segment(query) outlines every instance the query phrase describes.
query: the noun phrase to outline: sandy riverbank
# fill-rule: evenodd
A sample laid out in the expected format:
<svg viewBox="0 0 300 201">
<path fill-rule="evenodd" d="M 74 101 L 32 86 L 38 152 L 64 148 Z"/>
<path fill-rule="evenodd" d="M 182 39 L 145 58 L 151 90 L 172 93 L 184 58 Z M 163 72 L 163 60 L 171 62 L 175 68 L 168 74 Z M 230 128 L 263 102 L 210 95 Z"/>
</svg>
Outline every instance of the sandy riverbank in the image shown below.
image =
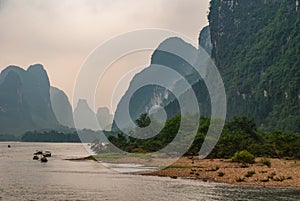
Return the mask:
<svg viewBox="0 0 300 201">
<path fill-rule="evenodd" d="M 271 168 L 261 163 L 260 164 L 261 158 L 256 158 L 256 163 L 245 167 L 239 163 L 234 163 L 227 159 L 198 159 L 198 157 L 182 157 L 170 166 L 154 172 L 139 173 L 143 175 L 158 176 L 176 178 L 181 178 L 196 179 L 206 181 L 210 181 L 240 185 L 270 186 L 285 187 L 300 187 L 300 161 L 298 160 L 275 159 L 267 158 L 271 163 Z M 147 166 L 158 166 L 162 167 L 168 164 L 168 159 L 158 158 L 139 158 L 122 157 L 118 158 L 106 158 L 101 160 L 103 161 L 113 163 L 134 163 L 143 164 Z"/>
</svg>

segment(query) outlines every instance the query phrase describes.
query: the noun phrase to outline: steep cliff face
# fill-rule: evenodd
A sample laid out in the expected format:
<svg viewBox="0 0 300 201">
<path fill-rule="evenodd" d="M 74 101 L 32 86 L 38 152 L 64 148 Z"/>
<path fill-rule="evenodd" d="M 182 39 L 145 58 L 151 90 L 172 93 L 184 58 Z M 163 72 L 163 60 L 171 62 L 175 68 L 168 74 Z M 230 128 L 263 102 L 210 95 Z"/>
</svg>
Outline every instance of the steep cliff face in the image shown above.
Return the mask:
<svg viewBox="0 0 300 201">
<path fill-rule="evenodd" d="M 73 114 L 72 107 L 67 96 L 63 91 L 59 89 L 54 87 L 50 87 L 50 94 L 51 104 L 56 118 L 61 125 L 71 128 L 74 128 Z"/>
<path fill-rule="evenodd" d="M 130 119 L 135 120 L 143 113 L 147 112 L 156 107 L 164 107 L 174 100 L 175 96 L 169 90 L 164 87 L 160 86 L 160 82 L 163 83 L 171 89 L 176 88 L 175 86 L 180 84 L 177 79 L 173 79 L 170 73 L 162 72 L 160 68 L 168 69 L 173 72 L 175 72 L 183 77 L 188 77 L 192 79 L 187 79 L 190 84 L 194 84 L 196 81 L 193 76 L 188 76 L 195 73 L 195 71 L 189 63 L 193 64 L 196 63 L 197 55 L 197 49 L 179 38 L 169 38 L 161 43 L 159 46 L 154 52 L 151 59 L 151 65 L 139 73 L 134 76 L 127 91 L 120 101 L 116 110 L 114 120 L 126 127 L 128 118 L 127 118 L 125 113 L 129 109 Z M 171 110 L 167 110 L 167 118 L 172 117 L 178 110 L 178 103 L 175 101 L 177 105 L 175 103 Z M 117 124 L 113 123 L 112 130 L 118 130 Z M 145 80 L 149 80 L 151 82 L 144 86 Z M 127 103 L 129 103 L 129 107 L 128 107 Z"/>
<path fill-rule="evenodd" d="M 283 1 L 277 0 L 212 0 L 210 9 L 209 22 L 213 47 L 212 56 L 221 73 L 225 86 L 228 99 L 228 117 L 239 116 L 244 115 L 255 119 L 261 129 L 270 130 L 300 131 L 300 30 L 300 22 L 299 9 L 296 5 L 297 0 L 287 0 Z"/>
<path fill-rule="evenodd" d="M 209 55 L 211 55 L 212 49 L 213 47 L 211 41 L 211 35 L 210 28 L 211 27 L 208 26 L 204 27 L 201 31 L 199 35 L 199 40 L 198 38 L 199 44 L 199 48 L 203 48 L 207 53 Z"/>
<path fill-rule="evenodd" d="M 37 64 L 29 67 L 26 71 L 16 66 L 11 66 L 2 71 L 0 78 L 0 121 L 1 119 L 0 130 L 1 133 L 16 134 L 22 133 L 28 130 L 34 130 L 56 128 L 60 126 L 56 119 L 51 106 L 50 96 L 49 92 L 50 86 L 49 80 L 46 72 L 42 65 Z"/>
<path fill-rule="evenodd" d="M 182 95 L 180 95 L 180 99 L 181 99 L 183 103 L 182 105 L 184 108 L 184 105 L 189 104 L 190 100 L 189 99 L 190 95 L 187 95 L 193 92 L 195 93 L 200 111 L 201 116 L 204 116 L 209 117 L 211 114 L 211 106 L 209 93 L 203 79 L 201 79 L 197 73 L 194 72 L 184 77 L 190 82 L 192 87 L 188 90 L 182 92 Z M 209 26 L 205 26 L 200 32 L 198 40 L 199 45 L 198 50 L 199 52 L 200 48 L 203 48 L 210 57 L 212 50 L 211 35 Z M 172 101 L 168 103 L 165 107 L 168 112 L 169 110 L 170 116 L 170 117 L 174 117 L 176 115 L 180 114 L 180 110 L 183 109 L 179 107 L 178 102 L 177 100 L 172 100 Z M 175 84 L 174 88 L 179 89 L 180 89 L 182 83 L 180 81 Z"/>
</svg>

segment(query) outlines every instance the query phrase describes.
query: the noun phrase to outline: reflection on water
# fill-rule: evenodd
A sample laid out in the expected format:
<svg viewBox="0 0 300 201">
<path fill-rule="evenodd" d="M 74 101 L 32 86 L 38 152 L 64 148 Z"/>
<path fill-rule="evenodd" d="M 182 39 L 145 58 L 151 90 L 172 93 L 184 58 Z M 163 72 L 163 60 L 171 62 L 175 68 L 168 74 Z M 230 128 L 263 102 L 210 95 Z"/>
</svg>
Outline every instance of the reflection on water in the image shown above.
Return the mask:
<svg viewBox="0 0 300 201">
<path fill-rule="evenodd" d="M 163 200 L 181 201 L 188 200 L 203 200 L 207 201 L 212 200 L 300 200 L 300 189 L 295 189 L 251 187 L 241 187 L 223 184 L 209 183 L 190 180 L 162 178 L 158 177 L 150 177 L 125 174 L 120 174 L 108 169 L 93 161 L 68 161 L 62 159 L 87 156 L 88 154 L 81 144 L 51 143 L 15 143 L 0 142 L 0 200 L 110 200 L 120 200 L 133 201 L 152 200 L 150 201 Z M 43 163 L 32 160 L 33 153 L 36 149 L 51 150 L 53 154 L 48 163 Z M 115 168 L 124 168 L 128 171 L 131 168 L 143 168 L 138 166 L 131 167 L 124 165 L 121 167 L 112 167 Z M 13 145 L 10 149 L 6 146 L 9 144 Z"/>
</svg>

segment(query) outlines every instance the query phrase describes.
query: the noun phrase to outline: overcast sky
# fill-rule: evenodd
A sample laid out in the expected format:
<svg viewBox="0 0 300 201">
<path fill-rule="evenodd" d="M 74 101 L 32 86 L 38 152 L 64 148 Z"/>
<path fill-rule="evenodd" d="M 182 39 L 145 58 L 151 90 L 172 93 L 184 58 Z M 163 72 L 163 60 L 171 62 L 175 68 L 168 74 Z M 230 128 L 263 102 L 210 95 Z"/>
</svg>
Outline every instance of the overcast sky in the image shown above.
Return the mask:
<svg viewBox="0 0 300 201">
<path fill-rule="evenodd" d="M 51 85 L 59 88 L 65 91 L 71 100 L 72 98 L 72 93 L 75 80 L 80 67 L 88 55 L 100 44 L 115 35 L 138 29 L 149 28 L 162 28 L 172 30 L 183 34 L 197 41 L 201 28 L 207 25 L 207 16 L 209 0 L 0 0 L 0 70 L 12 64 L 17 65 L 26 69 L 30 64 L 39 63 L 43 64 L 47 71 L 50 79 Z M 108 100 L 103 96 L 99 96 L 101 100 L 97 106 L 111 106 Z M 143 55 L 149 60 L 150 51 Z M 117 76 L 121 77 L 124 72 Z"/>
</svg>

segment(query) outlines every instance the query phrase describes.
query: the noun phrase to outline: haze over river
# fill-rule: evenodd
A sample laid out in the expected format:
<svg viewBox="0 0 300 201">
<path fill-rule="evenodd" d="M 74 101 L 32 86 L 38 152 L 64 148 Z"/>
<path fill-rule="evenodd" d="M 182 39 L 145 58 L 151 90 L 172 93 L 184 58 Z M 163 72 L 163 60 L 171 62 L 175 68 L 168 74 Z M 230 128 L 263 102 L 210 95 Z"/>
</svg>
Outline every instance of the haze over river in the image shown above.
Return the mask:
<svg viewBox="0 0 300 201">
<path fill-rule="evenodd" d="M 122 174 L 106 168 L 99 163 L 92 161 L 69 161 L 64 159 L 81 157 L 89 155 L 81 143 L 32 143 L 10 142 L 0 142 L 0 200 L 79 200 L 140 201 L 147 200 L 151 201 L 170 200 L 174 201 L 197 200 L 203 200 L 207 201 L 214 200 L 300 200 L 300 189 L 288 188 L 241 187 L 232 185 L 212 183 L 183 179 L 178 179 Z M 53 155 L 46 164 L 32 160 L 33 154 L 37 149 L 46 150 L 51 150 Z M 6 147 L 10 144 L 11 148 Z"/>
</svg>

